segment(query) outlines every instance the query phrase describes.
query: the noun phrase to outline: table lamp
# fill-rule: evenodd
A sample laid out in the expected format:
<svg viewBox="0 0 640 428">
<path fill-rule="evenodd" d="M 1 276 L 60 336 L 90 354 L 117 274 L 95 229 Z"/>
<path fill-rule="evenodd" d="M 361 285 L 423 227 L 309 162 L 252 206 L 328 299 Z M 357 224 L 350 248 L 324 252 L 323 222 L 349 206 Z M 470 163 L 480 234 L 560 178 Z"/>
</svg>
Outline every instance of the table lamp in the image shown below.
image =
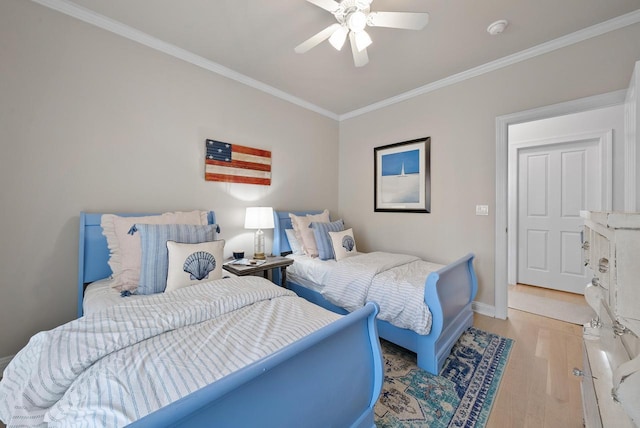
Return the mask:
<svg viewBox="0 0 640 428">
<path fill-rule="evenodd" d="M 274 220 L 272 207 L 246 207 L 245 224 L 245 229 L 257 229 L 254 236 L 254 259 L 265 259 L 265 254 L 264 233 L 262 229 L 274 229 Z"/>
</svg>

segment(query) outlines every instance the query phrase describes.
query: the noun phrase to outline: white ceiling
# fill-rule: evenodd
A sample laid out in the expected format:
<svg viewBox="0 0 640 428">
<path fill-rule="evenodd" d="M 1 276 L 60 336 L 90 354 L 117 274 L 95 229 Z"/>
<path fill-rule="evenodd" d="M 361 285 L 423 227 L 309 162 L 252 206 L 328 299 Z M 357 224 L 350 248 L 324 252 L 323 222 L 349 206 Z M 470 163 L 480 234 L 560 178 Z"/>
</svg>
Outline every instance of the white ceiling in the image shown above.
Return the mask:
<svg viewBox="0 0 640 428">
<path fill-rule="evenodd" d="M 374 0 L 370 9 L 379 11 L 429 12 L 431 20 L 424 30 L 418 31 L 378 28 L 367 29 L 374 43 L 368 48 L 370 62 L 362 68 L 355 68 L 348 44 L 338 52 L 326 41 L 304 54 L 294 54 L 294 46 L 336 21 L 330 13 L 304 0 L 33 0 L 35 1 L 159 49 L 332 117 L 343 118 L 374 106 L 397 100 L 456 77 L 467 76 L 516 61 L 640 21 L 640 0 Z M 491 36 L 486 32 L 487 25 L 499 19 L 509 20 L 509 26 L 500 36 Z"/>
</svg>

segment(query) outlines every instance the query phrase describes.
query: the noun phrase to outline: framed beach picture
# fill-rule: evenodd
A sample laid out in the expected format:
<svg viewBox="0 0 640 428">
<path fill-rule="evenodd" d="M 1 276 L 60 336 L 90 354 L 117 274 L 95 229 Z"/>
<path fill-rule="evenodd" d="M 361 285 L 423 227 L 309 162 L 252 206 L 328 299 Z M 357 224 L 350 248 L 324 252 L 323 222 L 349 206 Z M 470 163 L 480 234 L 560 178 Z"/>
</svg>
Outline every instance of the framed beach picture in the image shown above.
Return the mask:
<svg viewBox="0 0 640 428">
<path fill-rule="evenodd" d="M 429 213 L 431 209 L 430 174 L 430 137 L 417 139 L 374 148 L 374 211 L 379 212 L 402 212 Z"/>
</svg>

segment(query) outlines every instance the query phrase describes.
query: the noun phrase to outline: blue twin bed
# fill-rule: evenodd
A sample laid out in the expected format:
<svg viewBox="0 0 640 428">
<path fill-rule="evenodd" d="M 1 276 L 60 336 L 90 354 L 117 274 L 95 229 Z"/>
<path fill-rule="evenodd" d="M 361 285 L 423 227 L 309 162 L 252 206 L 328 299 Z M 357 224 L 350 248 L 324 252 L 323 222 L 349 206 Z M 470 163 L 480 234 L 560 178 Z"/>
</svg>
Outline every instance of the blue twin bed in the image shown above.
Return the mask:
<svg viewBox="0 0 640 428">
<path fill-rule="evenodd" d="M 284 427 L 291 426 L 320 427 L 374 427 L 373 408 L 381 390 L 383 380 L 381 352 L 375 322 L 378 307 L 372 304 L 344 317 L 339 317 L 313 305 L 262 278 L 252 276 L 217 280 L 158 295 L 151 298 L 165 303 L 165 308 L 172 309 L 173 301 L 163 300 L 170 294 L 204 293 L 209 285 L 217 283 L 226 290 L 233 292 L 234 283 L 246 287 L 245 294 L 266 293 L 288 293 L 283 298 L 294 311 L 320 312 L 336 320 L 262 358 L 133 421 L 131 427 L 150 427 L 183 426 L 187 427 L 236 426 Z M 22 393 L 14 389 L 19 385 L 30 388 L 36 378 L 48 380 L 51 363 L 46 360 L 34 365 L 26 355 L 39 355 L 38 347 L 60 328 L 86 330 L 84 322 L 96 318 L 100 327 L 105 310 L 82 317 L 51 331 L 34 336 L 27 347 L 11 363 L 0 386 L 0 418 L 10 425 L 21 418 L 14 412 L 25 412 L 25 406 L 9 407 L 8 400 L 17 400 Z M 100 226 L 101 214 L 80 213 L 78 293 L 78 313 L 83 314 L 82 299 L 86 284 L 108 277 L 111 272 L 107 262 L 110 254 Z M 121 426 L 119 422 L 112 423 L 105 417 L 100 417 L 101 405 L 94 403 L 86 409 L 69 406 L 74 413 L 88 416 L 92 426 Z M 165 322 L 160 312 L 157 319 L 140 319 L 136 311 L 127 325 L 144 324 L 154 328 L 156 324 Z M 130 303 L 116 305 L 107 313 L 127 317 L 126 310 L 137 305 L 132 298 Z M 165 368 L 173 369 L 192 364 L 196 353 L 186 352 L 183 360 L 171 363 Z M 158 388 L 152 393 L 161 395 L 162 389 L 170 387 L 167 380 L 159 379 Z M 69 374 L 63 366 L 55 375 L 65 381 Z M 38 418 L 47 418 L 44 408 L 35 409 Z M 250 331 L 247 335 L 260 337 L 259 341 L 270 341 L 269 336 L 260 336 Z M 109 369 L 110 385 L 115 385 L 113 375 L 119 370 Z M 209 212 L 209 223 L 215 223 L 214 212 Z M 255 308 L 251 304 L 244 308 L 249 315 Z M 274 299 L 268 298 L 261 305 L 271 305 Z M 132 352 L 129 357 L 120 357 L 121 363 L 137 354 Z M 162 354 L 165 350 L 156 346 L 154 353 Z M 100 364 L 99 360 L 86 369 L 91 370 Z M 107 332 L 117 328 L 110 325 L 103 329 Z M 104 348 L 90 343 L 91 350 Z M 286 314 L 280 324 L 287 327 Z M 115 342 L 121 341 L 124 337 L 116 335 Z M 66 331 L 59 334 L 65 342 Z M 98 404 L 108 397 L 98 397 Z M 110 387 L 105 390 L 109 395 L 113 392 Z M 64 395 L 74 391 L 72 386 Z M 218 325 L 215 329 L 224 330 Z"/>
<path fill-rule="evenodd" d="M 377 319 L 378 332 L 380 337 L 416 353 L 418 366 L 432 374 L 438 374 L 453 346 L 463 332 L 473 324 L 472 304 L 477 292 L 477 279 L 473 266 L 474 255 L 470 253 L 463 257 L 430 274 L 425 279 L 424 300 L 432 315 L 432 324 L 430 333 L 424 336 L 406 328 L 399 328 L 387 321 Z M 322 211 L 314 210 L 310 211 L 274 211 L 275 230 L 274 235 L 273 253 L 279 255 L 291 254 L 291 250 L 285 230 L 293 228 L 289 213 L 299 216 L 318 214 Z M 329 301 L 319 292 L 290 280 L 288 275 L 287 287 L 306 299 L 316 304 L 338 313 L 345 314 L 349 312 Z"/>
</svg>

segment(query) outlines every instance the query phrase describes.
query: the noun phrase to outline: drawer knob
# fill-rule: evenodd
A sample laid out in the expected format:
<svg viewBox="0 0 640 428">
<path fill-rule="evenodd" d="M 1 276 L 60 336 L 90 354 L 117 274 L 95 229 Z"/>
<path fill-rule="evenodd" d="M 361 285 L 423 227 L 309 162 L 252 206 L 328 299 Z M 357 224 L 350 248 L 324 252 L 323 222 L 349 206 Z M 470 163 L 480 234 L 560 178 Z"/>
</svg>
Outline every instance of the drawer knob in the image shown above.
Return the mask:
<svg viewBox="0 0 640 428">
<path fill-rule="evenodd" d="M 626 326 L 621 324 L 617 321 L 615 321 L 612 326 L 612 329 L 615 336 L 620 336 L 624 335 L 627 331 L 628 330 Z"/>
<path fill-rule="evenodd" d="M 585 376 L 585 374 L 583 370 L 573 367 L 572 374 L 577 377 L 585 377 L 593 379 L 597 379 L 597 377 L 593 376 Z"/>
<path fill-rule="evenodd" d="M 599 269 L 598 267 L 599 272 L 604 273 L 608 272 L 609 268 L 609 260 L 605 258 L 601 258 L 599 261 Z"/>
</svg>

